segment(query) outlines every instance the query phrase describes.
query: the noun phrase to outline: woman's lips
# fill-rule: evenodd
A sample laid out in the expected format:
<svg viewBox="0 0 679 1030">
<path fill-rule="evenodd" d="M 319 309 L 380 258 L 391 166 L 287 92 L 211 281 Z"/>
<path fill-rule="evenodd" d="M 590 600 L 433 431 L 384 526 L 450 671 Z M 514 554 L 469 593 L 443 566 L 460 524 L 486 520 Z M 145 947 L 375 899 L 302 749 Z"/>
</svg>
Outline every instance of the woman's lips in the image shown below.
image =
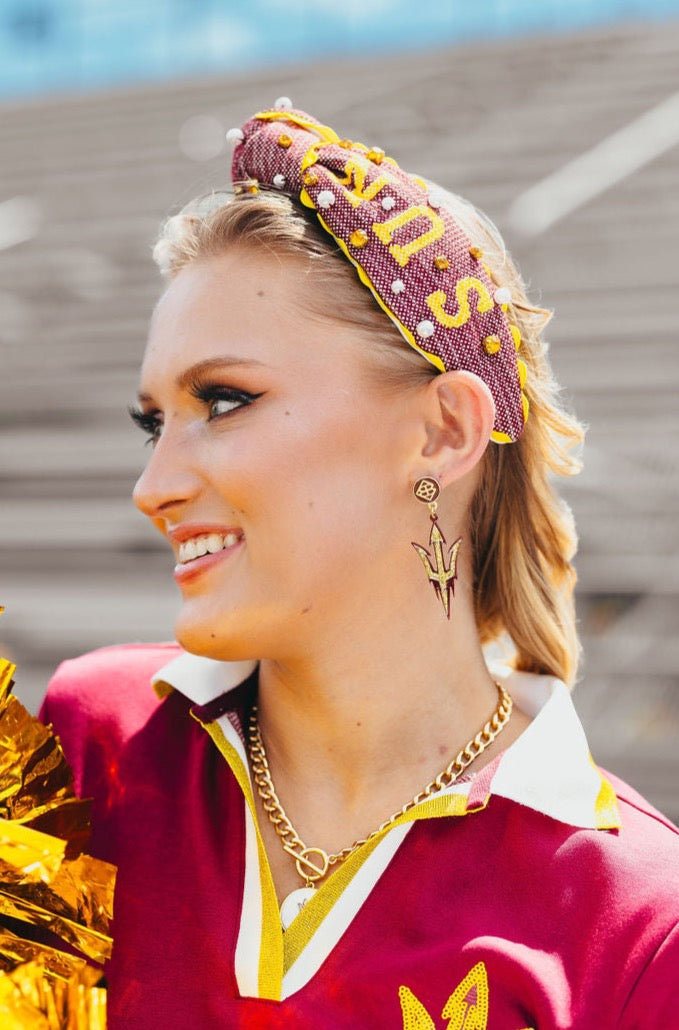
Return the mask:
<svg viewBox="0 0 679 1030">
<path fill-rule="evenodd" d="M 222 533 L 199 534 L 179 543 L 178 552 L 179 559 L 174 570 L 174 578 L 178 583 L 183 584 L 201 574 L 212 566 L 229 557 L 239 548 L 243 541 L 243 537 L 241 533 L 234 531 Z"/>
</svg>

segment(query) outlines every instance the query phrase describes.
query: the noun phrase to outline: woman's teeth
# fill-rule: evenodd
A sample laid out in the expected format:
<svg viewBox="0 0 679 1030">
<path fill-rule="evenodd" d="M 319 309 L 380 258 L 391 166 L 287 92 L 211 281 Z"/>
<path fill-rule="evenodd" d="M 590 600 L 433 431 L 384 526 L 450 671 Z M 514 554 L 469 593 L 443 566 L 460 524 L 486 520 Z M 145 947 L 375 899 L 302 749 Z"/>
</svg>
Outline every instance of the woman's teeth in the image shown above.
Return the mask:
<svg viewBox="0 0 679 1030">
<path fill-rule="evenodd" d="M 231 532 L 226 534 L 211 533 L 197 536 L 179 544 L 178 559 L 178 564 L 184 564 L 207 554 L 212 554 L 233 546 L 239 541 L 240 537 L 237 533 Z"/>
</svg>

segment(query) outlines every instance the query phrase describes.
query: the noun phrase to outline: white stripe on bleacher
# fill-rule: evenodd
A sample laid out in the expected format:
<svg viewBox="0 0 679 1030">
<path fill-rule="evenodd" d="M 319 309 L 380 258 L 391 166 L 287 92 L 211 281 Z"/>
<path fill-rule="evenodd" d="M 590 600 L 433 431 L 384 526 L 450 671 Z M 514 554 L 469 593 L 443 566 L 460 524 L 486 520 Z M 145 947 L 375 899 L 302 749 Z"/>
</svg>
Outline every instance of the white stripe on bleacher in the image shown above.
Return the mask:
<svg viewBox="0 0 679 1030">
<path fill-rule="evenodd" d="M 603 193 L 679 143 L 679 92 L 677 92 L 550 175 L 535 184 L 517 197 L 509 208 L 508 219 L 513 230 L 526 236 L 537 236 L 587 202 Z"/>
</svg>

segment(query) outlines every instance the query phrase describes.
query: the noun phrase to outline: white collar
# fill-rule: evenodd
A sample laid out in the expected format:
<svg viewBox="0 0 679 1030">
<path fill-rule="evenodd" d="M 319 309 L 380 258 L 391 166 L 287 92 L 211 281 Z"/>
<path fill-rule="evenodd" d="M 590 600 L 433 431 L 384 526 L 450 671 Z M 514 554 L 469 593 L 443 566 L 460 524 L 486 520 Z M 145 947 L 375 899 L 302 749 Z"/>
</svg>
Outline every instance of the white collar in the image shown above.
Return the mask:
<svg viewBox="0 0 679 1030">
<path fill-rule="evenodd" d="M 487 783 L 487 794 L 499 795 L 573 826 L 607 829 L 618 827 L 620 823 L 613 789 L 593 764 L 584 731 L 565 684 L 557 678 L 512 670 L 506 666 L 490 664 L 490 673 L 506 687 L 518 707 L 533 720 L 517 739 L 488 769 L 492 772 Z M 257 667 L 257 661 L 223 662 L 183 652 L 153 675 L 152 684 L 161 698 L 175 688 L 195 704 L 203 706 L 242 684 Z"/>
<path fill-rule="evenodd" d="M 172 689 L 176 689 L 195 704 L 204 705 L 243 683 L 255 670 L 258 664 L 257 660 L 222 661 L 181 651 L 179 655 L 156 672 L 151 679 L 152 686 L 162 698 Z M 558 678 L 516 671 L 504 665 L 492 663 L 490 669 L 492 675 L 506 686 L 511 678 L 511 694 L 520 709 L 532 718 L 536 716 L 548 699 L 555 685 L 562 682 Z"/>
<path fill-rule="evenodd" d="M 153 675 L 150 683 L 161 698 L 175 688 L 195 704 L 204 705 L 243 683 L 257 667 L 258 662 L 251 660 L 236 662 L 220 661 L 182 651 L 179 655 L 164 666 Z"/>
</svg>

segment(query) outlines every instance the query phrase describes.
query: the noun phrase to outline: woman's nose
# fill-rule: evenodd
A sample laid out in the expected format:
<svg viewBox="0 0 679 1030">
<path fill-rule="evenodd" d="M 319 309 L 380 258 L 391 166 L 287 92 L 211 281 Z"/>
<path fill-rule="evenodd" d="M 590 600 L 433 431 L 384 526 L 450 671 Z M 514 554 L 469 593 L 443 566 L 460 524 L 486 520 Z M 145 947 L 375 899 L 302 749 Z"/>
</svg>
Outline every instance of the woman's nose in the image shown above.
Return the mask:
<svg viewBox="0 0 679 1030">
<path fill-rule="evenodd" d="M 168 433 L 164 432 L 159 439 L 145 468 L 137 480 L 133 492 L 133 501 L 140 511 L 152 519 L 167 516 L 172 511 L 194 500 L 200 491 L 201 479 L 197 471 L 191 464 L 180 443 L 176 438 L 172 439 Z"/>
</svg>

